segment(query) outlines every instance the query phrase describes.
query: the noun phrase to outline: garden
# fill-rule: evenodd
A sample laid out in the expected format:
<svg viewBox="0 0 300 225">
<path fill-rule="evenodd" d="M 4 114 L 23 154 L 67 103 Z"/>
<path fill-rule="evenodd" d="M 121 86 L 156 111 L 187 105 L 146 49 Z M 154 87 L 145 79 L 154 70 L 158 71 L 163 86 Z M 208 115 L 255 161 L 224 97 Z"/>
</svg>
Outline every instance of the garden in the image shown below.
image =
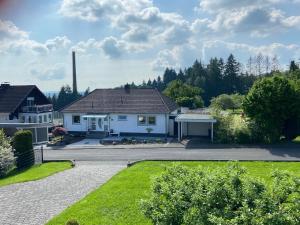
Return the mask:
<svg viewBox="0 0 300 225">
<path fill-rule="evenodd" d="M 294 177 L 300 174 L 300 163 L 296 162 L 241 162 L 237 164 L 224 162 L 163 162 L 159 161 L 153 162 L 149 161 L 136 164 L 120 172 L 105 184 L 48 222 L 48 225 L 63 224 L 131 224 L 238 224 L 299 224 L 295 218 L 299 213 L 299 177 Z M 212 219 L 210 223 L 203 223 L 194 219 L 202 218 L 199 210 L 206 201 L 211 201 L 212 207 L 205 207 Z M 249 220 L 250 212 L 258 215 L 251 222 L 235 223 L 234 212 L 242 217 Z M 282 207 L 282 211 L 267 218 L 263 207 L 258 206 L 264 206 L 268 203 L 273 204 L 268 209 L 270 213 L 277 212 L 277 206 Z M 215 209 L 220 207 L 231 207 L 232 212 L 227 208 L 226 214 L 221 214 Z M 273 219 L 274 223 L 270 223 L 269 218 Z M 203 217 L 203 221 L 207 221 L 207 217 Z M 184 222 L 183 218 L 191 220 Z M 244 214 L 247 210 L 249 210 L 249 214 Z M 259 220 L 259 216 L 265 221 Z M 201 196 L 206 198 L 200 199 Z"/>
<path fill-rule="evenodd" d="M 73 167 L 70 162 L 52 162 L 35 165 L 34 152 L 32 144 L 32 135 L 30 131 L 19 131 L 14 135 L 12 139 L 6 137 L 3 130 L 0 130 L 0 187 L 11 184 L 23 182 L 37 180 L 49 176 L 53 174 Z"/>
</svg>

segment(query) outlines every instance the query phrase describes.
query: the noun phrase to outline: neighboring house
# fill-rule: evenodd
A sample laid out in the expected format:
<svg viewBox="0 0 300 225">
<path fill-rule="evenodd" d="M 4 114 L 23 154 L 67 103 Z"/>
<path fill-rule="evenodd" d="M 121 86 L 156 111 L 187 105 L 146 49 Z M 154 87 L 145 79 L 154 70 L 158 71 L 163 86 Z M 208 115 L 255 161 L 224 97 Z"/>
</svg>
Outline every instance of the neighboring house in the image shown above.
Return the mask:
<svg viewBox="0 0 300 225">
<path fill-rule="evenodd" d="M 33 133 L 33 142 L 38 143 L 48 141 L 48 127 L 52 126 L 53 109 L 52 105 L 44 94 L 34 85 L 11 85 L 7 83 L 3 83 L 0 87 L 0 128 L 5 128 L 6 131 L 11 134 L 14 131 L 20 129 L 30 129 Z"/>
<path fill-rule="evenodd" d="M 169 129 L 172 127 L 169 123 L 174 123 L 175 115 L 176 117 L 178 107 L 172 100 L 165 96 L 155 89 L 142 89 L 120 88 L 118 89 L 96 89 L 88 95 L 78 100 L 61 110 L 63 114 L 64 127 L 70 132 L 84 133 L 101 132 L 109 134 L 112 133 L 120 135 L 141 135 L 151 133 L 152 135 L 165 136 L 175 131 Z"/>
<path fill-rule="evenodd" d="M 216 121 L 210 116 L 195 112 L 180 113 L 180 110 L 176 103 L 155 89 L 117 88 L 119 89 L 96 89 L 88 95 L 78 100 L 62 109 L 64 126 L 69 132 L 87 134 L 96 133 L 124 135 L 144 135 L 149 134 L 157 136 L 178 136 L 179 140 L 183 137 L 188 136 L 204 136 L 213 138 L 213 125 Z"/>
</svg>

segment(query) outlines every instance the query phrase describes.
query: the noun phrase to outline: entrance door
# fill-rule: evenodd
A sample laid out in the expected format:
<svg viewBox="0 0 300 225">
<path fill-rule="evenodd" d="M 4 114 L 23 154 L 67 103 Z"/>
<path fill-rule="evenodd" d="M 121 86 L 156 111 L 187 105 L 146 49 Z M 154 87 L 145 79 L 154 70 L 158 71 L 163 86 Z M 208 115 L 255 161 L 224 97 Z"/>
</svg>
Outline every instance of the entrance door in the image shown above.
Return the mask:
<svg viewBox="0 0 300 225">
<path fill-rule="evenodd" d="M 96 118 L 90 118 L 90 130 L 92 131 L 96 131 Z"/>
</svg>

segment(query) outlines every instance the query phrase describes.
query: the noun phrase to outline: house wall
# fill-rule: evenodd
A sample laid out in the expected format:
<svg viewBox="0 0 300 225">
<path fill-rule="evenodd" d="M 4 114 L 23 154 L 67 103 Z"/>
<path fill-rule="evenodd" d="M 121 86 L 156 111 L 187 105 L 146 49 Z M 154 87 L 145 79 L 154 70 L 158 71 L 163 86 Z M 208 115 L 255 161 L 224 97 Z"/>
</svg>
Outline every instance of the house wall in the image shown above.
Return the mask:
<svg viewBox="0 0 300 225">
<path fill-rule="evenodd" d="M 197 122 L 193 123 L 183 123 L 183 136 L 209 136 L 209 131 L 211 128 L 211 123 L 206 123 Z"/>
<path fill-rule="evenodd" d="M 124 121 L 118 121 L 118 115 L 126 115 L 124 114 L 111 114 L 110 117 L 110 129 L 113 129 L 115 133 L 116 132 L 118 133 L 122 132 L 131 133 L 148 133 L 146 129 L 148 128 L 152 128 L 153 129 L 150 133 L 159 134 L 165 134 L 169 131 L 166 129 L 168 126 L 168 120 L 166 120 L 166 114 L 126 114 L 128 120 Z M 156 124 L 151 126 L 147 125 L 138 125 L 138 115 L 153 116 L 157 117 L 156 118 Z"/>
<path fill-rule="evenodd" d="M 9 114 L 7 113 L 0 113 L 0 123 L 8 123 L 9 121 Z"/>
<path fill-rule="evenodd" d="M 84 120 L 82 117 L 83 115 L 87 115 L 86 114 L 78 113 L 64 113 L 63 116 L 63 121 L 64 129 L 65 127 L 68 131 L 79 132 L 86 132 L 87 130 L 87 120 Z M 72 120 L 72 116 L 74 115 L 79 115 L 81 116 L 81 123 L 79 124 L 73 124 Z"/>
<path fill-rule="evenodd" d="M 164 114 L 109 114 L 109 129 L 112 129 L 116 133 L 148 133 L 146 128 L 150 127 L 153 129 L 150 133 L 159 134 L 166 134 L 168 131 L 168 115 Z M 87 120 L 82 119 L 82 116 L 87 114 L 77 113 L 64 113 L 63 116 L 64 126 L 68 131 L 79 132 L 87 132 Z M 147 125 L 143 126 L 138 125 L 138 115 L 152 116 L 156 116 L 156 124 L 151 126 Z M 72 124 L 72 115 L 81 115 L 81 124 Z M 118 121 L 118 115 L 127 115 L 127 120 L 123 121 Z"/>
</svg>

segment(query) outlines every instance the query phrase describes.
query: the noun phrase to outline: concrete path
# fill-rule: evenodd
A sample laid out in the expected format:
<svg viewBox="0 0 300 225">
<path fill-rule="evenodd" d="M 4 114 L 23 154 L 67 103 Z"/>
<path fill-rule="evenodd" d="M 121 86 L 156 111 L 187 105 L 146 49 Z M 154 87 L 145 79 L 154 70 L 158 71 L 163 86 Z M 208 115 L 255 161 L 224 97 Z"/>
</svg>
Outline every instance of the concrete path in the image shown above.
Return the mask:
<svg viewBox="0 0 300 225">
<path fill-rule="evenodd" d="M 126 162 L 120 162 L 115 161 L 115 162 L 77 162 L 75 168 L 61 172 L 46 178 L 36 181 L 22 183 L 5 186 L 0 188 L 0 225 L 40 225 L 44 224 L 54 216 L 58 214 L 66 208 L 81 199 L 90 192 L 107 181 L 109 179 L 115 174 L 126 167 Z"/>
<path fill-rule="evenodd" d="M 69 159 L 89 161 L 97 160 L 100 161 L 127 161 L 150 160 L 254 160 L 287 161 L 300 161 L 300 148 L 270 147 L 242 147 L 238 148 L 200 148 L 196 149 L 174 148 L 161 148 L 119 149 L 106 149 L 102 148 L 98 149 L 74 149 L 44 150 L 44 156 L 46 160 L 65 160 Z"/>
</svg>

